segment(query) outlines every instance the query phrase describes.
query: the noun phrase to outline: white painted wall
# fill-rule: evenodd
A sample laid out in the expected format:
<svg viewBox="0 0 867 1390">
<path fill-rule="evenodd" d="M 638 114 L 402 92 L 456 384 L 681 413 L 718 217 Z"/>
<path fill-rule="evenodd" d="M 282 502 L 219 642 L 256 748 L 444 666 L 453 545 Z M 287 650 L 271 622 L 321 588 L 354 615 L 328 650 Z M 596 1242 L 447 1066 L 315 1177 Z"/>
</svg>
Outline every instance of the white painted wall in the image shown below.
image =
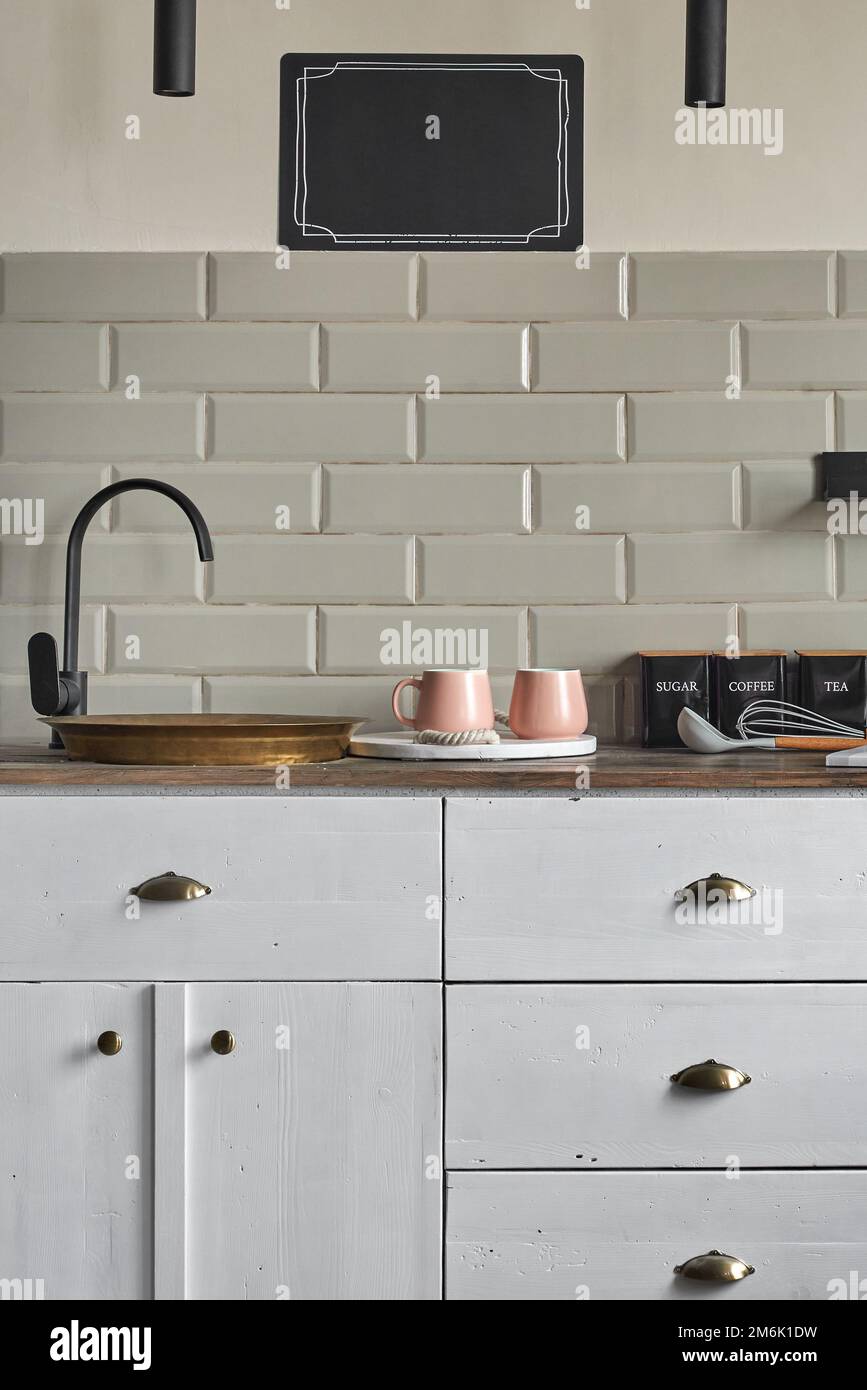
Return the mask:
<svg viewBox="0 0 867 1390">
<path fill-rule="evenodd" d="M 588 244 L 597 250 L 867 247 L 867 181 L 865 177 L 867 10 L 861 0 L 729 0 L 729 102 L 735 106 L 784 108 L 785 148 L 777 159 L 755 148 L 683 148 L 674 141 L 675 112 L 682 101 L 685 0 L 590 0 L 590 10 L 577 10 L 574 0 L 291 0 L 290 10 L 277 9 L 278 0 L 199 0 L 198 96 L 191 100 L 156 99 L 151 92 L 152 6 L 150 0 L 0 0 L 0 250 L 267 249 L 276 237 L 278 64 L 283 51 L 579 52 L 587 63 Z M 142 140 L 125 140 L 124 122 L 129 113 L 141 117 Z"/>
</svg>

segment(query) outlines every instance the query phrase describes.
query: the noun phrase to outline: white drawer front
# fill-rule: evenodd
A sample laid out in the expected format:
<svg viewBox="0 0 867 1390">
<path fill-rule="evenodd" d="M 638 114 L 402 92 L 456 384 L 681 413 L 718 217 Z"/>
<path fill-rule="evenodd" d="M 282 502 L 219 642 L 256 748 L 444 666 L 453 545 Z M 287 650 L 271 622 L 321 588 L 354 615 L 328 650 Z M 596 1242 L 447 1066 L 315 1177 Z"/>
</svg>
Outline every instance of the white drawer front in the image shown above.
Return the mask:
<svg viewBox="0 0 867 1390">
<path fill-rule="evenodd" d="M 867 1274 L 867 1173 L 746 1172 L 736 1181 L 717 1173 L 450 1174 L 447 1228 L 447 1298 L 458 1300 L 700 1300 L 705 1301 L 826 1300 L 852 1284 L 852 1273 Z M 755 1273 L 734 1283 L 710 1284 L 676 1276 L 674 1267 L 711 1250 L 718 1250 L 754 1266 Z"/>
<path fill-rule="evenodd" d="M 361 798 L 288 798 L 275 793 L 273 797 L 0 797 L 0 979 L 428 979 L 440 976 L 440 922 L 430 903 L 439 903 L 441 810 L 439 801 Z M 129 918 L 129 888 L 169 870 L 198 879 L 212 889 L 210 896 L 183 903 L 141 903 L 139 918 Z"/>
<path fill-rule="evenodd" d="M 867 980 L 867 801 L 855 798 L 638 798 L 449 800 L 446 810 L 446 977 L 453 980 Z M 757 889 L 757 897 L 744 903 L 709 907 L 697 920 L 687 920 L 675 892 L 714 872 L 732 876 Z"/>
<path fill-rule="evenodd" d="M 447 1166 L 454 1168 L 556 1168 L 867 1166 L 867 985 L 494 986 L 478 985 L 447 987 L 449 1068 L 446 1137 Z M 750 1083 L 733 1090 L 708 1091 L 672 1084 L 671 1075 L 713 1057 L 752 1077 Z"/>
</svg>

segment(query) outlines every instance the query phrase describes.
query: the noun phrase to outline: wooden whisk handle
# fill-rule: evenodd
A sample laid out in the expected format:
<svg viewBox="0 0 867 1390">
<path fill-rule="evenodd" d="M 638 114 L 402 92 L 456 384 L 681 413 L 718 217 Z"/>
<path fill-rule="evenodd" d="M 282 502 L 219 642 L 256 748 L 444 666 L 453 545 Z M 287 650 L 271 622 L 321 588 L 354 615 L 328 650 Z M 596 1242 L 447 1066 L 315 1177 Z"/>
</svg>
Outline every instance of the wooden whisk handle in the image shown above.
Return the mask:
<svg viewBox="0 0 867 1390">
<path fill-rule="evenodd" d="M 867 738 L 848 738 L 829 736 L 808 736 L 777 736 L 774 741 L 777 749 L 807 750 L 831 752 L 864 746 L 867 742 Z"/>
</svg>

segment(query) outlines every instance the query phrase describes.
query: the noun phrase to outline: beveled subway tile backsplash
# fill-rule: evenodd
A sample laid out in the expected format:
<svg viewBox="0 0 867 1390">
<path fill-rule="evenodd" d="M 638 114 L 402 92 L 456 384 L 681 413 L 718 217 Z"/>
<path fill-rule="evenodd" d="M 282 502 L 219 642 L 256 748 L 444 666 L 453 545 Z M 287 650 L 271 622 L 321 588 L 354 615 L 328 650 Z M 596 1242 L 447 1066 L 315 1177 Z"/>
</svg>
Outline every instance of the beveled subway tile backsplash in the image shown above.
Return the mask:
<svg viewBox="0 0 867 1390">
<path fill-rule="evenodd" d="M 867 440 L 867 389 L 858 392 L 850 391 L 838 393 L 836 397 L 836 447 L 840 450 L 854 450 L 863 449 Z"/>
<path fill-rule="evenodd" d="M 867 629 L 867 536 L 830 534 L 816 453 L 867 445 L 867 252 L 827 251 L 654 255 L 623 250 L 588 255 L 345 253 L 13 254 L 0 257 L 0 499 L 0 734 L 43 736 L 30 710 L 24 667 L 27 635 L 43 626 L 60 636 L 65 534 L 80 504 L 106 482 L 145 474 L 176 484 L 200 506 L 215 536 L 216 563 L 204 575 L 183 518 L 164 499 L 141 491 L 121 498 L 94 523 L 83 551 L 84 649 L 94 711 L 185 709 L 363 713 L 391 725 L 390 690 L 397 678 L 422 666 L 487 661 L 501 707 L 516 665 L 580 665 L 586 674 L 593 726 L 603 738 L 634 737 L 634 686 L 639 648 L 721 648 L 736 635 L 744 647 L 863 646 Z M 15 501 L 42 499 L 42 544 L 15 529 Z"/>
<path fill-rule="evenodd" d="M 2 318 L 29 321 L 188 321 L 206 319 L 207 256 L 203 253 L 5 253 L 2 258 Z"/>
<path fill-rule="evenodd" d="M 834 596 L 834 543 L 827 535 L 768 533 L 752 532 L 748 534 L 632 535 L 628 539 L 630 580 L 629 597 L 639 603 L 674 602 L 679 600 L 712 601 L 786 598 L 808 600 Z"/>
<path fill-rule="evenodd" d="M 0 462 L 80 461 L 84 462 L 126 460 L 153 463 L 204 458 L 204 410 L 202 396 L 167 393 L 128 401 L 122 393 L 90 394 L 59 394 L 44 392 L 5 394 L 0 398 Z"/>
<path fill-rule="evenodd" d="M 822 499 L 821 465 L 813 459 L 745 462 L 742 467 L 743 505 L 743 525 L 748 530 L 779 531 L 807 530 L 827 533 L 828 521 L 827 505 Z"/>
<path fill-rule="evenodd" d="M 209 596 L 215 603 L 354 602 L 363 596 L 372 602 L 413 602 L 414 539 L 397 536 L 232 536 L 223 537 L 216 561 L 209 569 Z"/>
<path fill-rule="evenodd" d="M 418 460 L 426 462 L 549 462 L 614 461 L 624 456 L 623 421 L 623 397 L 613 394 L 571 394 L 554 395 L 444 395 L 439 399 L 421 399 L 418 438 Z"/>
<path fill-rule="evenodd" d="M 857 389 L 867 380 L 867 323 L 852 320 L 844 322 L 802 323 L 747 323 L 743 325 L 742 351 L 744 389 L 772 390 Z"/>
<path fill-rule="evenodd" d="M 467 536 L 418 538 L 419 601 L 457 603 L 468 601 L 485 603 L 568 602 L 573 595 L 580 593 L 585 602 L 614 603 L 626 601 L 625 544 L 622 536 L 607 535 L 576 537 L 546 536 L 518 537 Z"/>
<path fill-rule="evenodd" d="M 414 255 L 399 253 L 292 253 L 287 266 L 285 258 L 272 253 L 214 252 L 209 258 L 209 317 L 214 320 L 257 321 L 321 320 L 326 319 L 385 321 L 417 318 L 418 288 L 418 261 Z"/>
<path fill-rule="evenodd" d="M 867 317 L 867 251 L 839 252 L 837 260 L 838 296 L 838 312 L 841 317 Z"/>
<path fill-rule="evenodd" d="M 423 319 L 474 321 L 616 320 L 625 316 L 625 255 L 621 253 L 594 253 L 585 267 L 577 271 L 573 257 L 559 253 L 477 255 L 456 252 L 425 255 L 419 258 L 419 316 Z"/>
<path fill-rule="evenodd" d="M 201 673 L 316 674 L 316 609 L 312 606 L 254 606 L 163 607 L 155 604 L 132 607 L 112 604 L 108 611 L 106 670 L 116 674 L 134 674 L 139 671 L 158 674 Z"/>
<path fill-rule="evenodd" d="M 211 534 L 264 534 L 273 537 L 278 522 L 293 534 L 316 533 L 320 528 L 322 468 L 315 464 L 245 464 L 240 477 L 237 464 L 212 462 L 189 466 L 168 465 L 159 469 L 159 478 L 184 491 L 206 516 Z M 122 532 L 189 534 L 189 523 L 180 510 L 165 498 L 151 491 L 136 490 L 119 495 L 111 505 L 117 529 Z M 141 465 L 115 465 L 111 475 L 118 480 L 141 476 Z"/>
<path fill-rule="evenodd" d="M 575 651 L 581 651 L 583 668 L 623 675 L 637 666 L 636 653 L 640 648 L 663 649 L 668 646 L 672 632 L 677 634 L 677 646 L 686 649 L 714 650 L 722 648 L 737 625 L 735 606 L 702 604 L 642 605 L 633 603 L 616 608 L 589 606 L 569 606 L 535 607 L 530 609 L 530 643 L 535 663 L 545 667 L 564 667 L 575 661 Z"/>
<path fill-rule="evenodd" d="M 833 447 L 833 395 L 827 392 L 745 393 L 738 399 L 728 399 L 722 389 L 714 393 L 662 393 L 629 395 L 628 418 L 629 458 L 634 461 L 665 461 L 675 458 L 697 460 L 792 457 L 801 454 L 816 454 Z"/>
<path fill-rule="evenodd" d="M 203 325 L 149 324 L 121 325 L 113 330 L 112 357 L 112 387 L 124 386 L 131 374 L 138 379 L 142 393 L 173 391 L 248 391 L 265 392 L 316 391 L 319 383 L 319 329 L 317 324 L 211 324 Z"/>
<path fill-rule="evenodd" d="M 714 319 L 725 318 L 812 319 L 832 317 L 835 311 L 835 254 L 827 251 L 794 252 L 668 253 L 636 253 L 630 260 L 630 317 L 641 319 Z"/>
<path fill-rule="evenodd" d="M 765 649 L 774 646 L 786 649 L 845 649 L 865 646 L 864 607 L 854 604 L 822 602 L 797 604 L 785 603 L 750 603 L 741 607 L 739 613 L 739 629 L 743 646 L 747 649 Z"/>
<path fill-rule="evenodd" d="M 17 605 L 2 603 L 0 607 L 0 670 L 6 674 L 27 675 L 27 644 L 34 631 L 47 631 L 55 637 L 60 648 L 63 631 L 63 605 L 40 606 L 31 604 Z M 80 657 L 83 667 L 90 672 L 104 670 L 106 613 L 103 606 L 82 605 L 80 621 Z"/>
<path fill-rule="evenodd" d="M 116 601 L 141 602 L 194 602 L 203 598 L 203 569 L 190 536 L 165 535 L 156 543 L 152 537 L 100 533 L 95 521 L 88 532 L 82 566 L 81 590 L 84 601 L 101 602 L 109 596 Z M 0 542 L 0 603 L 63 603 L 66 554 L 66 537 L 47 535 L 41 545 L 29 545 L 25 536 L 4 536 Z"/>
<path fill-rule="evenodd" d="M 838 547 L 837 580 L 839 597 L 844 600 L 867 600 L 867 548 L 864 535 L 851 535 L 839 538 Z"/>
<path fill-rule="evenodd" d="M 527 610 L 520 606 L 432 606 L 419 604 L 414 606 L 325 605 L 319 609 L 319 671 L 330 674 L 355 675 L 387 672 L 399 677 L 427 667 L 478 665 L 504 674 L 528 663 Z"/>
<path fill-rule="evenodd" d="M 527 329 L 518 325 L 466 324 L 381 325 L 333 324 L 322 327 L 322 390 L 346 392 L 416 390 L 421 386 L 433 392 L 519 392 L 529 389 Z"/>
<path fill-rule="evenodd" d="M 737 368 L 737 326 L 730 324 L 622 324 L 616 325 L 582 324 L 543 324 L 534 327 L 532 337 L 533 388 L 539 391 L 657 391 L 718 389 Z"/>
<path fill-rule="evenodd" d="M 103 464 L 57 463 L 0 464 L 0 499 L 42 499 L 44 503 L 44 533 L 66 536 L 80 509 L 109 479 L 110 469 Z M 104 516 L 107 522 L 107 507 L 101 517 L 96 518 L 92 524 L 94 533 L 98 533 Z M 4 538 L 0 535 L 0 580 L 2 580 L 2 563 Z M 133 473 L 141 473 L 141 467 L 134 467 Z"/>
<path fill-rule="evenodd" d="M 739 527 L 741 504 L 740 464 L 734 463 L 711 463 L 705 464 L 673 463 L 641 465 L 619 464 L 545 465 L 534 467 L 532 519 L 534 532 L 567 534 L 624 531 L 704 531 L 711 528 L 724 531 Z"/>
<path fill-rule="evenodd" d="M 74 392 L 107 390 L 109 386 L 109 330 L 107 326 L 95 324 L 66 324 L 0 323 L 0 390 L 11 392 L 50 391 Z"/>
<path fill-rule="evenodd" d="M 208 457 L 222 461 L 231 460 L 301 462 L 410 461 L 414 454 L 415 398 L 405 395 L 317 394 L 250 394 L 209 394 Z"/>
<path fill-rule="evenodd" d="M 431 465 L 331 464 L 323 468 L 323 531 L 337 533 L 391 533 L 524 534 L 530 531 L 530 504 L 531 468 L 518 465 Z"/>
</svg>

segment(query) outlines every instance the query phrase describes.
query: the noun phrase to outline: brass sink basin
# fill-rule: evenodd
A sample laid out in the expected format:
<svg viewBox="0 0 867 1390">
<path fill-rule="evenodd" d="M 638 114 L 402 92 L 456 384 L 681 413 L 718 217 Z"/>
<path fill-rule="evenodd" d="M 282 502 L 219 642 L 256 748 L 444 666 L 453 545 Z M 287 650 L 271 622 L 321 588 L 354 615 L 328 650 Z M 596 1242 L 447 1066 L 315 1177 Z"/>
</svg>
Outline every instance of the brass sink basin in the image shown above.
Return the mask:
<svg viewBox="0 0 867 1390">
<path fill-rule="evenodd" d="M 74 716 L 46 716 L 41 719 L 60 735 L 69 759 L 141 766 L 243 766 L 272 767 L 335 760 L 345 756 L 352 734 L 366 721 L 362 718 L 251 714 L 184 714 L 92 715 Z"/>
</svg>

